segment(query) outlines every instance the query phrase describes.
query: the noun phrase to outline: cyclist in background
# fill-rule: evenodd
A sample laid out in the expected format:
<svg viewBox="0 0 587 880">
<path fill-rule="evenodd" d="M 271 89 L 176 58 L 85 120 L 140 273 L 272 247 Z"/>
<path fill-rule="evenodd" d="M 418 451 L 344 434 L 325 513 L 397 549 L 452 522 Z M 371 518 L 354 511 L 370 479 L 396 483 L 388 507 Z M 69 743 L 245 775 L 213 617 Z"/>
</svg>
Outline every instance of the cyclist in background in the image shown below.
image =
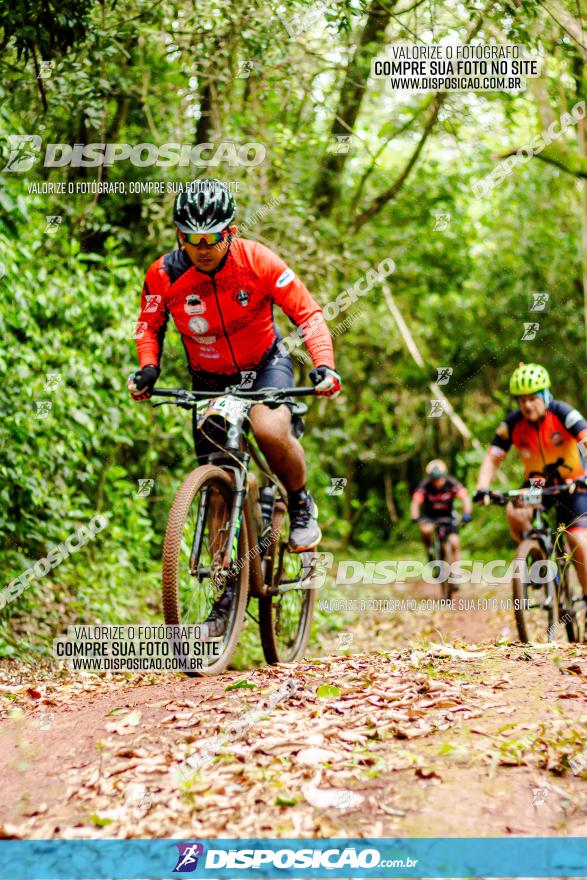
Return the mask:
<svg viewBox="0 0 587 880">
<path fill-rule="evenodd" d="M 430 558 L 432 541 L 436 519 L 454 518 L 453 507 L 455 499 L 461 499 L 463 506 L 462 523 L 471 521 L 472 505 L 468 491 L 455 478 L 449 475 L 445 464 L 442 460 L 436 459 L 429 462 L 426 468 L 427 477 L 419 483 L 412 496 L 410 513 L 413 522 L 419 523 L 422 540 Z M 460 543 L 456 521 L 450 529 L 449 539 L 453 561 L 460 560 Z"/>
<path fill-rule="evenodd" d="M 511 376 L 509 390 L 516 399 L 518 408 L 509 413 L 499 425 L 479 471 L 476 493 L 473 500 L 478 503 L 487 503 L 490 487 L 502 462 L 512 445 L 518 450 L 524 466 L 525 476 L 524 486 L 569 483 L 578 478 L 585 479 L 585 453 L 578 444 L 587 440 L 587 420 L 568 403 L 554 399 L 550 391 L 551 383 L 547 370 L 542 365 L 521 363 Z M 543 498 L 545 508 L 556 507 L 557 525 L 565 528 L 579 580 L 582 586 L 587 609 L 587 492 L 576 492 Z M 511 536 L 518 544 L 531 526 L 532 509 L 528 507 L 516 507 L 510 502 L 505 509 Z"/>
</svg>

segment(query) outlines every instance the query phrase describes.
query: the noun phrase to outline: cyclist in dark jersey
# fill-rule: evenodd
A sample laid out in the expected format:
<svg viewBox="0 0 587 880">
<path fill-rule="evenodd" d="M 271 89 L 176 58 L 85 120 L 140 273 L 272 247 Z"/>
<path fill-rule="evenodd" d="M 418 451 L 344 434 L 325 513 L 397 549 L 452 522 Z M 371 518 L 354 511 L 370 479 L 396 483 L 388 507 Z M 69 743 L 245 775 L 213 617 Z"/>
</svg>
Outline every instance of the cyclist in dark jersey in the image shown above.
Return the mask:
<svg viewBox="0 0 587 880">
<path fill-rule="evenodd" d="M 174 215 L 179 249 L 160 257 L 148 270 L 144 283 L 136 340 L 140 370 L 129 379 L 128 389 L 135 400 L 148 399 L 159 375 L 165 332 L 170 315 L 182 338 L 194 390 L 210 390 L 212 396 L 252 378 L 252 390 L 270 387 L 292 387 L 294 380 L 291 358 L 279 349 L 280 338 L 273 319 L 273 307 L 277 304 L 296 325 L 304 328 L 305 341 L 315 367 L 309 374 L 318 395 L 333 396 L 341 390 L 341 380 L 334 368 L 333 342 L 320 308 L 301 281 L 281 259 L 264 245 L 238 237 L 237 227 L 231 225 L 237 208 L 228 187 L 213 178 L 196 181 L 176 197 Z M 314 548 L 321 539 L 316 506 L 306 486 L 306 465 L 302 446 L 292 431 L 292 414 L 287 405 L 272 409 L 258 404 L 249 413 L 255 437 L 271 468 L 289 491 L 290 547 L 295 553 Z M 228 594 L 213 610 L 209 630 L 212 635 L 221 635 L 225 628 L 226 611 L 230 598 Z M 199 459 L 211 450 L 202 446 L 194 420 L 194 438 Z"/>
<path fill-rule="evenodd" d="M 480 469 L 474 502 L 484 503 L 499 467 L 512 445 L 516 447 L 522 459 L 525 475 L 525 486 L 531 485 L 531 481 L 554 483 L 572 482 L 576 478 L 585 478 L 585 449 L 583 441 L 587 444 L 587 420 L 568 403 L 554 399 L 550 391 L 551 382 L 547 370 L 539 364 L 520 364 L 510 379 L 510 392 L 517 400 L 518 408 L 509 413 L 498 427 Z M 576 491 L 545 500 L 545 506 L 555 505 L 558 524 L 565 528 L 579 579 L 587 602 L 587 493 Z M 531 524 L 532 510 L 526 507 L 516 507 L 510 503 L 506 508 L 508 524 L 514 541 L 518 544 Z"/>
<path fill-rule="evenodd" d="M 456 479 L 448 474 L 446 466 L 443 461 L 437 459 L 430 461 L 426 468 L 427 477 L 421 481 L 412 495 L 411 508 L 411 516 L 413 521 L 418 523 L 423 543 L 429 554 L 436 520 L 453 517 L 453 507 L 455 499 L 460 499 L 463 504 L 463 515 L 462 520 L 465 524 L 471 520 L 472 505 L 468 492 Z M 460 558 L 460 543 L 456 522 L 450 529 L 449 540 L 452 550 L 452 557 L 455 562 Z"/>
</svg>

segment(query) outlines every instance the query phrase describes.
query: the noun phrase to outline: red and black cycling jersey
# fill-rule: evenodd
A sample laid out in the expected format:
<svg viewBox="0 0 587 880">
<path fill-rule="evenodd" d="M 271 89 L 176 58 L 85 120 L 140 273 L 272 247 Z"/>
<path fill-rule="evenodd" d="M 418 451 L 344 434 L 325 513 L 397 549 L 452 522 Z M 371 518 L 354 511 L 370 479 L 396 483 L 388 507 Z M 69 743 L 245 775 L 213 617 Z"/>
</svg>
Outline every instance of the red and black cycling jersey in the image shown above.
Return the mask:
<svg viewBox="0 0 587 880">
<path fill-rule="evenodd" d="M 435 487 L 433 478 L 428 478 L 420 482 L 411 497 L 422 505 L 422 516 L 433 519 L 451 517 L 455 497 L 463 498 L 466 494 L 466 490 L 453 476 L 447 476 L 439 488 Z"/>
<path fill-rule="evenodd" d="M 159 366 L 167 322 L 170 314 L 181 335 L 191 370 L 211 373 L 229 374 L 254 368 L 261 364 L 278 337 L 273 317 L 273 306 L 278 305 L 297 326 L 311 329 L 304 337 L 314 364 L 334 367 L 332 340 L 319 306 L 302 283 L 280 258 L 260 243 L 235 237 L 218 269 L 208 273 L 195 269 L 184 248 L 160 257 L 148 270 L 143 289 L 140 315 L 136 333 L 136 344 L 141 368 L 149 364 Z"/>
<path fill-rule="evenodd" d="M 491 444 L 491 452 L 499 457 L 504 457 L 513 444 L 517 449 L 524 464 L 526 479 L 536 476 L 551 477 L 556 469 L 564 481 L 585 476 L 585 458 L 578 445 L 579 441 L 587 438 L 587 422 L 578 411 L 563 401 L 552 400 L 548 406 L 545 416 L 539 423 L 532 423 L 525 419 L 519 409 L 510 412 L 498 427 Z"/>
</svg>

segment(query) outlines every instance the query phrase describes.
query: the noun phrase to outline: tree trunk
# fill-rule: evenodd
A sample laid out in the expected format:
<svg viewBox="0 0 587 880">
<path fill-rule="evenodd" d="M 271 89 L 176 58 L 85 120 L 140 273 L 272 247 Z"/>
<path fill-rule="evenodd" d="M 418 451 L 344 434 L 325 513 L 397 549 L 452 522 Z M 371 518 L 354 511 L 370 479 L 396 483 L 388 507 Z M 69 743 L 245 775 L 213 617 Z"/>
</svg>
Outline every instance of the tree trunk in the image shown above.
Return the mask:
<svg viewBox="0 0 587 880">
<path fill-rule="evenodd" d="M 330 143 L 320 165 L 313 195 L 314 202 L 324 215 L 330 214 L 339 196 L 339 180 L 349 153 L 333 151 L 337 137 L 352 135 L 365 93 L 373 58 L 380 50 L 386 29 L 397 0 L 391 0 L 389 6 L 382 6 L 378 0 L 371 0 L 368 10 L 366 21 L 353 56 L 348 65 L 332 127 Z"/>
</svg>

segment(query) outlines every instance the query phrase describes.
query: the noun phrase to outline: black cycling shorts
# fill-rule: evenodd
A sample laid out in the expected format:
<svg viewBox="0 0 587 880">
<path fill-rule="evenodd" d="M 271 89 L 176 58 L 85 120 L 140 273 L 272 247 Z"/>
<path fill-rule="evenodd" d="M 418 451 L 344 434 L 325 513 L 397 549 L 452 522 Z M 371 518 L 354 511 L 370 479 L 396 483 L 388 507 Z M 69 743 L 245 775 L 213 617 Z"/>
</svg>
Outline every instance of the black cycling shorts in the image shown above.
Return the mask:
<svg viewBox="0 0 587 880">
<path fill-rule="evenodd" d="M 205 372 L 192 372 L 192 389 L 199 391 L 209 391 L 220 394 L 228 387 L 241 385 L 243 390 L 259 390 L 265 388 L 289 388 L 294 386 L 294 377 L 293 364 L 289 354 L 283 355 L 279 353 L 276 341 L 257 368 L 253 370 L 256 374 L 251 385 L 247 381 L 246 371 L 232 374 L 217 374 Z M 196 456 L 201 463 L 211 452 L 221 451 L 209 438 L 222 445 L 224 435 L 221 427 L 210 419 L 206 421 L 205 430 L 209 437 L 204 436 L 197 428 L 197 417 L 195 408 L 192 412 L 192 426 Z M 291 409 L 293 402 L 286 399 L 285 404 Z"/>
<path fill-rule="evenodd" d="M 419 521 L 423 523 L 436 523 L 438 519 L 447 519 L 451 514 L 443 514 L 436 518 L 430 515 L 425 515 L 421 516 Z M 445 526 L 448 534 L 458 534 L 458 526 L 455 521 L 451 526 Z"/>
<path fill-rule="evenodd" d="M 545 508 L 550 509 L 554 506 L 556 510 L 556 515 L 557 525 L 562 526 L 569 530 L 578 529 L 587 529 L 587 491 L 576 490 L 573 494 L 566 493 L 562 493 L 558 496 L 544 496 L 543 503 Z"/>
</svg>

